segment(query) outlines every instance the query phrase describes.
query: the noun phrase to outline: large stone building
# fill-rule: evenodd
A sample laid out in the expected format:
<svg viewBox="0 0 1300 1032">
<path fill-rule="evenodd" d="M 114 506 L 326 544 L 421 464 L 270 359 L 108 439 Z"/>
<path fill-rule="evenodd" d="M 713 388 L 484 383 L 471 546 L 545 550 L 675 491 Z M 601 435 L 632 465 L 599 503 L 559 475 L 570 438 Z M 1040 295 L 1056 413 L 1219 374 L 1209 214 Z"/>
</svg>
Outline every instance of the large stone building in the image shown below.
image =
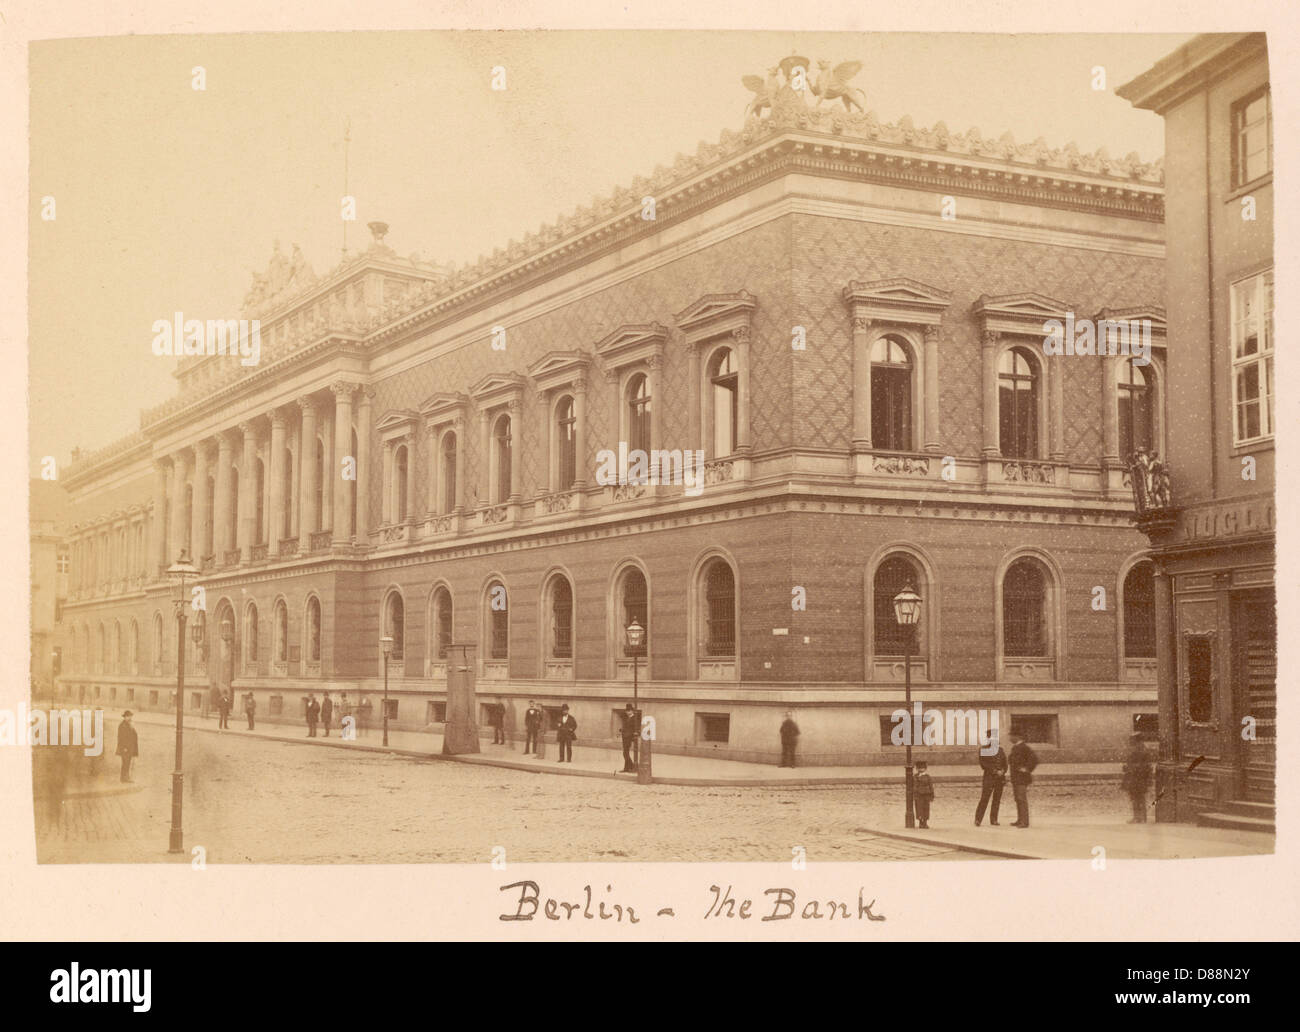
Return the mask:
<svg viewBox="0 0 1300 1032">
<path fill-rule="evenodd" d="M 782 711 L 795 709 L 805 763 L 898 763 L 887 719 L 903 698 L 903 644 L 889 601 L 910 580 L 925 599 L 913 680 L 926 706 L 989 707 L 1025 731 L 1047 759 L 1115 758 L 1132 727 L 1156 714 L 1151 574 L 1120 456 L 1163 437 L 1163 194 L 1160 166 L 913 124 L 811 103 L 788 86 L 789 58 L 777 89 L 742 128 L 459 271 L 398 258 L 376 222 L 371 245 L 321 276 L 278 251 L 248 297 L 245 316 L 262 320 L 260 364 L 209 354 L 179 360 L 179 394 L 142 415 L 140 432 L 91 456 L 64 476 L 81 520 L 69 538 L 75 582 L 65 611 L 64 693 L 112 704 L 167 708 L 174 677 L 173 589 L 159 575 L 187 547 L 202 565 L 209 634 L 187 677 L 254 692 L 269 719 L 300 720 L 307 691 L 381 694 L 380 635 L 391 634 L 390 713 L 400 726 L 419 728 L 442 719 L 448 643 L 472 643 L 481 705 L 505 704 L 509 726 L 533 698 L 553 712 L 568 701 L 586 744 L 615 740 L 614 714 L 632 695 L 623 628 L 634 618 L 649 628 L 639 681 L 660 751 L 776 759 Z M 1044 321 L 1068 316 L 1149 319 L 1155 360 L 1044 355 Z M 701 483 L 604 483 L 601 450 L 703 450 Z M 185 704 L 203 709 L 202 687 Z"/>
<path fill-rule="evenodd" d="M 1272 824 L 1276 759 L 1275 470 L 1275 415 L 1273 353 L 1273 209 L 1271 105 L 1267 45 L 1264 33 L 1200 35 L 1119 90 L 1126 99 L 1165 117 L 1167 150 L 1168 300 L 1176 357 L 1169 369 L 1168 490 L 1139 513 L 1156 562 L 1162 782 L 1165 788 L 1158 816 L 1251 827 Z"/>
</svg>

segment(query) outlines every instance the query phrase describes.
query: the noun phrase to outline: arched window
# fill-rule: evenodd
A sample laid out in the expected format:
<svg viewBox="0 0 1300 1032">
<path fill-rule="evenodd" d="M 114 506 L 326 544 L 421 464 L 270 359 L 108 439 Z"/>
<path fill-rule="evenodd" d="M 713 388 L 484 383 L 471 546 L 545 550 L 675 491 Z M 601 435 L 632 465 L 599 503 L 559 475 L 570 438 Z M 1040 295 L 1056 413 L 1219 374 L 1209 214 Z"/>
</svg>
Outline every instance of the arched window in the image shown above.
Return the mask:
<svg viewBox="0 0 1300 1032">
<path fill-rule="evenodd" d="M 576 479 L 576 419 L 574 401 L 572 397 L 566 395 L 560 399 L 555 408 L 555 429 L 557 490 L 566 491 L 571 489 Z"/>
<path fill-rule="evenodd" d="M 1035 459 L 1039 457 L 1038 412 L 1039 408 L 1039 380 L 1037 363 L 1024 348 L 1013 348 L 1004 352 L 999 359 L 999 435 L 1001 455 L 1008 458 Z"/>
<path fill-rule="evenodd" d="M 288 654 L 288 634 L 289 626 L 287 604 L 282 600 L 278 600 L 275 605 L 274 613 L 275 617 L 275 631 L 274 653 L 276 662 L 287 662 Z"/>
<path fill-rule="evenodd" d="M 494 460 L 496 470 L 494 503 L 503 503 L 511 496 L 512 439 L 511 417 L 507 414 L 503 414 L 495 421 L 493 434 Z"/>
<path fill-rule="evenodd" d="M 1152 658 L 1156 656 L 1155 618 L 1154 565 L 1147 560 L 1136 564 L 1126 575 L 1123 586 L 1124 653 L 1127 658 Z"/>
<path fill-rule="evenodd" d="M 430 622 L 434 634 L 435 654 L 437 659 L 446 659 L 452 640 L 453 616 L 452 596 L 446 587 L 439 587 L 434 593 L 431 602 L 431 618 Z"/>
<path fill-rule="evenodd" d="M 394 512 L 394 522 L 403 522 L 408 516 L 408 451 L 406 445 L 399 445 L 395 450 L 393 460 L 394 493 L 395 497 Z"/>
<path fill-rule="evenodd" d="M 1004 575 L 1003 586 L 1003 619 L 1004 655 L 1011 657 L 1042 657 L 1048 654 L 1046 605 L 1047 601 L 1046 576 L 1041 566 L 1030 558 L 1021 558 L 1014 562 Z"/>
<path fill-rule="evenodd" d="M 104 624 L 101 622 L 98 626 L 97 632 L 98 660 L 99 663 L 98 672 L 104 673 L 110 671 L 109 641 Z"/>
<path fill-rule="evenodd" d="M 124 672 L 125 651 L 121 623 L 115 619 L 113 633 L 113 672 L 120 674 Z"/>
<path fill-rule="evenodd" d="M 259 657 L 259 616 L 256 604 L 250 602 L 246 611 L 245 646 L 244 651 L 246 661 L 251 664 L 256 664 Z"/>
<path fill-rule="evenodd" d="M 1118 388 L 1119 453 L 1121 458 L 1126 461 L 1137 451 L 1142 450 L 1149 452 L 1155 450 L 1154 399 L 1153 382 L 1147 369 L 1129 360 L 1123 363 Z"/>
<path fill-rule="evenodd" d="M 547 592 L 547 607 L 549 619 L 549 657 L 555 659 L 571 659 L 573 655 L 573 596 L 571 586 L 567 578 L 561 575 L 556 575 L 550 580 Z"/>
<path fill-rule="evenodd" d="M 392 591 L 388 597 L 385 605 L 384 622 L 384 633 L 393 639 L 391 658 L 395 661 L 402 661 L 404 657 L 404 605 L 402 597 L 397 591 Z"/>
<path fill-rule="evenodd" d="M 873 582 L 873 642 L 875 655 L 889 657 L 906 655 L 911 630 L 898 622 L 894 606 L 894 598 L 906 587 L 910 586 L 914 591 L 919 590 L 924 582 L 921 571 L 911 557 L 895 554 L 883 560 L 876 569 Z M 914 655 L 921 652 L 921 627 L 919 623 L 916 627 L 916 640 L 912 648 Z"/>
<path fill-rule="evenodd" d="M 627 438 L 630 451 L 643 451 L 648 455 L 651 448 L 651 400 L 648 376 L 638 373 L 630 379 L 627 389 Z"/>
<path fill-rule="evenodd" d="M 441 479 L 442 487 L 441 512 L 445 514 L 453 512 L 456 505 L 457 448 L 457 436 L 454 431 L 450 431 L 443 435 L 442 446 L 442 475 Z"/>
<path fill-rule="evenodd" d="M 907 347 L 898 337 L 886 336 L 877 340 L 871 348 L 871 422 L 872 446 L 885 450 L 908 451 L 913 449 L 912 426 L 912 380 L 913 364 Z"/>
<path fill-rule="evenodd" d="M 321 611 L 319 599 L 314 595 L 307 600 L 305 619 L 307 644 L 307 657 L 310 662 L 319 662 L 321 657 Z"/>
<path fill-rule="evenodd" d="M 254 543 L 263 543 L 267 540 L 266 535 L 267 529 L 265 519 L 265 491 L 266 483 L 264 462 L 260 458 L 255 460 L 255 514 Z"/>
<path fill-rule="evenodd" d="M 736 606 L 734 577 L 730 566 L 720 558 L 714 558 L 703 569 L 704 595 L 703 617 L 705 622 L 703 633 L 706 657 L 730 657 L 736 654 Z"/>
<path fill-rule="evenodd" d="M 738 437 L 738 379 L 735 360 L 731 349 L 723 347 L 714 352 L 708 363 L 708 375 L 710 386 L 710 401 L 709 414 L 712 426 L 713 457 L 724 457 L 734 453 Z"/>
<path fill-rule="evenodd" d="M 133 674 L 139 674 L 140 658 L 140 639 L 138 622 L 134 619 L 131 620 L 130 631 L 129 672 Z"/>
<path fill-rule="evenodd" d="M 488 587 L 485 602 L 487 606 L 489 641 L 488 658 L 492 660 L 507 660 L 509 655 L 509 623 L 508 600 L 505 586 L 499 581 L 494 581 Z"/>
<path fill-rule="evenodd" d="M 649 643 L 650 637 L 648 618 L 648 590 L 645 577 L 641 570 L 635 567 L 630 567 L 624 573 L 619 584 L 621 625 L 617 628 L 617 640 L 622 643 L 621 654 L 634 655 L 628 647 L 626 641 L 626 629 L 634 620 L 646 629 L 645 642 Z M 647 644 L 643 644 L 635 654 L 645 655 L 647 651 Z"/>
<path fill-rule="evenodd" d="M 164 625 L 161 613 L 155 612 L 153 619 L 153 661 L 155 665 L 161 667 L 163 663 L 165 646 L 164 637 Z M 86 639 L 88 645 L 89 639 L 87 628 Z"/>
</svg>

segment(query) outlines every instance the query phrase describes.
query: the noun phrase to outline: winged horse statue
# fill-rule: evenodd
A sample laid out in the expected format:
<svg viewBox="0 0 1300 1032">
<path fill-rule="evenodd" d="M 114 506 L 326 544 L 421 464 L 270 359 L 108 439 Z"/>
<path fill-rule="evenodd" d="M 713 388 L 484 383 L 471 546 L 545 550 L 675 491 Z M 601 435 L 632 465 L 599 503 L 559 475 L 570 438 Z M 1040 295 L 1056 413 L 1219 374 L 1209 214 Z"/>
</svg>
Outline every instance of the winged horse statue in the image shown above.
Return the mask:
<svg viewBox="0 0 1300 1032">
<path fill-rule="evenodd" d="M 819 106 L 823 100 L 833 102 L 841 99 L 847 111 L 852 112 L 855 107 L 860 111 L 865 111 L 865 93 L 862 89 L 849 84 L 849 80 L 856 76 L 863 67 L 862 62 L 856 61 L 843 62 L 831 70 L 830 61 L 818 61 L 819 73 L 811 88 Z"/>
</svg>

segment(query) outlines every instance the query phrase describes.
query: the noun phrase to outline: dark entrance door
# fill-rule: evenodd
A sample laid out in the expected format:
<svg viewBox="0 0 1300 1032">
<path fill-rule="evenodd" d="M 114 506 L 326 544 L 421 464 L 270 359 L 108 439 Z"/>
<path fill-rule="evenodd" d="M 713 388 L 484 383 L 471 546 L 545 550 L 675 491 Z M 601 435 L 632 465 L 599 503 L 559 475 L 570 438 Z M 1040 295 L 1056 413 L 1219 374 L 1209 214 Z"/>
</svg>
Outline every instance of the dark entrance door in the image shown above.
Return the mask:
<svg viewBox="0 0 1300 1032">
<path fill-rule="evenodd" d="M 1237 735 L 1242 734 L 1245 718 L 1253 718 L 1253 738 L 1243 737 L 1240 748 L 1240 797 L 1255 802 L 1273 803 L 1275 796 L 1276 740 L 1276 614 L 1272 592 L 1254 592 L 1234 598 L 1233 615 L 1234 664 L 1233 685 Z"/>
</svg>

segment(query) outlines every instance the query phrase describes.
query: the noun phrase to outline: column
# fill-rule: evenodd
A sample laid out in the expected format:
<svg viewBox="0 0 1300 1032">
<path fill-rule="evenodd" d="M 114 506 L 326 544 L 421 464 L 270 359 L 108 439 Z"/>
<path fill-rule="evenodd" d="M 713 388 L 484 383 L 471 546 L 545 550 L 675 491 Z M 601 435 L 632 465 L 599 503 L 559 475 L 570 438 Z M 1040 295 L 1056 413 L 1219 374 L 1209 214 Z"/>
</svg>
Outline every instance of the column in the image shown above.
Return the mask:
<svg viewBox="0 0 1300 1032">
<path fill-rule="evenodd" d="M 359 391 L 357 411 L 357 480 L 354 488 L 358 492 L 356 511 L 356 537 L 362 545 L 367 544 L 370 521 L 370 496 L 369 483 L 370 471 L 369 458 L 371 430 L 371 403 L 375 393 L 370 387 L 362 386 Z"/>
<path fill-rule="evenodd" d="M 701 424 L 702 413 L 701 396 L 701 376 L 699 347 L 692 344 L 688 346 L 689 408 L 689 427 L 690 439 L 687 447 L 693 449 L 703 448 Z M 711 451 L 711 445 L 705 449 L 706 453 Z"/>
<path fill-rule="evenodd" d="M 406 440 L 407 450 L 406 493 L 408 504 L 406 517 L 408 521 L 413 520 L 417 505 L 415 486 L 417 462 L 415 445 L 417 437 L 412 427 L 412 432 Z"/>
<path fill-rule="evenodd" d="M 1102 359 L 1103 371 L 1103 447 L 1102 464 L 1104 468 L 1120 464 L 1129 457 L 1119 455 L 1118 393 L 1118 379 L 1119 363 L 1116 358 L 1108 356 Z"/>
<path fill-rule="evenodd" d="M 554 434 L 551 422 L 551 406 L 553 399 L 549 391 L 541 391 L 536 398 L 537 407 L 539 456 L 537 465 L 539 482 L 537 492 L 539 496 L 546 495 L 555 490 L 558 483 L 558 462 L 552 464 L 551 447 Z M 519 438 L 518 428 L 514 424 L 512 415 L 511 437 L 513 451 L 513 441 Z"/>
<path fill-rule="evenodd" d="M 942 451 L 940 428 L 939 371 L 940 360 L 939 355 L 940 326 L 935 325 L 924 327 L 924 396 L 925 429 L 924 450 L 930 453 L 938 453 Z"/>
<path fill-rule="evenodd" d="M 588 484 L 587 427 L 587 382 L 585 378 L 579 378 L 573 382 L 574 396 L 575 437 L 575 476 L 574 489 L 580 492 L 585 490 Z"/>
<path fill-rule="evenodd" d="M 301 552 L 309 552 L 311 535 L 317 528 L 316 493 L 316 407 L 310 398 L 297 399 L 302 412 L 300 456 L 301 476 L 300 524 L 299 529 Z"/>
<path fill-rule="evenodd" d="M 333 415 L 326 410 L 321 415 L 321 437 L 324 453 L 321 475 L 321 510 L 319 516 L 322 531 L 333 527 L 335 487 L 339 474 L 339 467 L 335 454 L 333 433 L 335 422 Z"/>
<path fill-rule="evenodd" d="M 394 481 L 393 477 L 395 461 L 393 441 L 385 441 L 383 445 L 383 471 L 381 505 L 381 520 L 384 525 L 392 524 L 393 520 Z"/>
<path fill-rule="evenodd" d="M 1064 392 L 1063 385 L 1065 374 L 1065 367 L 1061 361 L 1061 356 L 1044 356 L 1045 365 L 1049 366 L 1050 402 L 1048 420 L 1051 432 L 1051 444 L 1050 459 L 1055 462 L 1065 462 L 1066 452 L 1064 437 Z"/>
<path fill-rule="evenodd" d="M 207 526 L 207 488 L 210 456 L 207 441 L 200 441 L 195 446 L 195 463 L 193 481 L 191 529 L 191 550 L 193 561 L 202 569 L 202 561 L 206 556 Z"/>
<path fill-rule="evenodd" d="M 335 398 L 334 429 L 334 467 L 330 475 L 331 481 L 337 481 L 333 495 L 333 532 L 332 541 L 336 544 L 349 545 L 352 537 L 351 516 L 351 496 L 349 488 L 356 482 L 342 479 L 342 459 L 351 453 L 352 395 L 355 387 L 352 383 L 339 382 L 330 386 Z"/>
<path fill-rule="evenodd" d="M 438 502 L 438 485 L 440 465 L 438 451 L 438 427 L 430 423 L 426 428 L 427 445 L 426 450 L 426 511 L 431 514 L 437 513 L 439 509 Z"/>
<path fill-rule="evenodd" d="M 300 541 L 300 548 L 303 547 L 300 530 L 300 510 L 302 462 L 301 431 L 299 426 L 295 425 L 286 428 L 286 448 L 290 447 L 291 441 L 290 456 L 285 460 L 291 462 L 291 474 L 289 479 L 288 494 L 285 504 L 289 511 L 289 537 L 298 537 Z"/>
<path fill-rule="evenodd" d="M 453 425 L 456 436 L 457 450 L 457 468 L 455 474 L 455 482 L 454 503 L 456 513 L 462 513 L 465 507 L 465 480 L 464 471 L 466 463 L 467 448 L 464 433 L 465 420 L 457 419 Z"/>
<path fill-rule="evenodd" d="M 270 463 L 270 492 L 269 523 L 267 536 L 269 557 L 274 559 L 279 556 L 281 539 L 284 534 L 286 501 L 284 492 L 286 437 L 287 419 L 280 410 L 274 410 L 271 414 Z"/>
<path fill-rule="evenodd" d="M 490 412 L 485 408 L 480 411 L 479 417 L 480 427 L 479 473 L 480 492 L 479 505 L 489 504 L 492 500 L 492 467 L 490 423 Z"/>
<path fill-rule="evenodd" d="M 736 451 L 746 455 L 751 450 L 750 427 L 750 391 L 749 387 L 750 369 L 750 345 L 751 331 L 747 325 L 733 330 L 733 338 L 737 346 L 738 360 L 737 385 L 737 403 L 738 419 Z"/>
<path fill-rule="evenodd" d="M 1176 666 L 1176 642 L 1173 604 L 1172 579 L 1161 562 L 1156 562 L 1154 574 L 1154 605 L 1157 661 L 1157 693 L 1159 749 L 1156 791 L 1168 784 L 1169 790 L 1156 809 L 1156 820 L 1177 820 L 1178 798 L 1181 791 L 1177 776 L 1180 761 L 1177 744 L 1178 720 Z"/>
<path fill-rule="evenodd" d="M 252 547 L 255 543 L 257 494 L 256 463 L 256 431 L 253 423 L 248 421 L 238 424 L 243 437 L 243 445 L 240 471 L 239 514 L 237 533 L 237 546 L 240 551 L 240 562 L 246 564 L 251 561 Z"/>
<path fill-rule="evenodd" d="M 233 478 L 231 441 L 227 433 L 223 432 L 217 436 L 217 464 L 215 480 L 216 496 L 214 506 L 214 547 L 217 565 L 224 565 L 226 552 L 232 547 L 230 521 L 231 495 L 235 486 Z"/>
<path fill-rule="evenodd" d="M 154 481 L 153 504 L 150 529 L 150 557 L 147 569 L 147 579 L 151 582 L 159 577 L 160 568 L 164 570 L 169 563 L 166 559 L 167 545 L 167 530 L 164 519 L 166 509 L 167 489 L 166 470 L 162 462 L 154 462 Z M 82 559 L 81 584 L 83 588 L 88 587 L 88 565 L 85 561 L 86 551 L 83 542 Z"/>
<path fill-rule="evenodd" d="M 184 510 L 186 481 L 189 474 L 188 462 L 183 452 L 177 452 L 173 458 L 173 475 L 171 509 L 170 547 L 174 554 L 169 562 L 175 562 L 184 548 L 188 529 L 185 523 L 185 514 Z"/>
<path fill-rule="evenodd" d="M 507 407 L 510 415 L 511 425 L 510 431 L 511 443 L 510 484 L 510 494 L 508 500 L 512 503 L 516 503 L 520 500 L 521 490 L 521 469 L 523 456 L 521 446 L 522 435 L 519 421 L 522 405 L 519 399 L 510 400 Z"/>
<path fill-rule="evenodd" d="M 982 381 L 983 455 L 987 458 L 1000 456 L 1000 445 L 998 411 L 998 391 L 997 346 L 1001 336 L 998 332 L 986 330 L 982 333 L 981 359 L 983 376 Z"/>
<path fill-rule="evenodd" d="M 869 334 L 872 323 L 870 318 L 854 317 L 853 322 L 853 435 L 851 449 L 855 454 L 871 451 L 871 360 Z"/>
</svg>

